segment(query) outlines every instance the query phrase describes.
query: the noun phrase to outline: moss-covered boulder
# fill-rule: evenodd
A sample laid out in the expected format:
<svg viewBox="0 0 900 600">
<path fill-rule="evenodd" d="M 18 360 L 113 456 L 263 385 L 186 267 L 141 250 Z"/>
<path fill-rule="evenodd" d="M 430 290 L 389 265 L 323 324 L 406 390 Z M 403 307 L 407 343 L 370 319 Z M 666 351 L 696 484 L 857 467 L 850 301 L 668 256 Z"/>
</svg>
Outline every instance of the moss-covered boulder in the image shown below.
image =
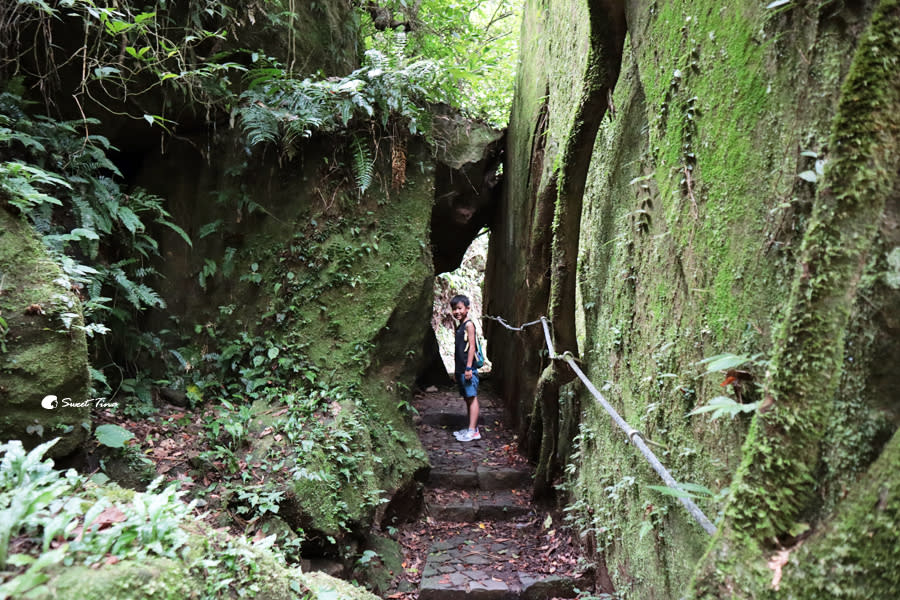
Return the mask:
<svg viewBox="0 0 900 600">
<path fill-rule="evenodd" d="M 900 437 L 895 434 L 878 459 L 849 495 L 837 507 L 835 517 L 812 537 L 796 547 L 773 553 L 772 564 L 781 567 L 781 571 L 771 573 L 772 587 L 781 588 L 784 597 L 810 600 L 827 597 L 880 599 L 893 597 L 900 588 L 900 573 L 895 567 L 900 561 L 900 547 L 897 530 L 900 519 L 900 484 L 896 475 L 900 467 Z"/>
<path fill-rule="evenodd" d="M 86 340 L 79 302 L 58 264 L 51 259 L 30 226 L 6 208 L 0 207 L 0 440 L 19 439 L 32 446 L 51 437 L 61 438 L 51 451 L 56 456 L 71 453 L 85 437 L 91 404 Z"/>
<path fill-rule="evenodd" d="M 318 572 L 310 572 L 301 574 L 301 580 L 309 589 L 316 599 L 327 600 L 334 598 L 339 598 L 342 600 L 378 600 L 379 597 L 365 590 L 345 581 L 330 576 L 324 573 Z"/>
<path fill-rule="evenodd" d="M 209 164 L 187 147 L 175 145 L 168 156 L 147 155 L 139 182 L 171 200 L 173 219 L 190 232 L 205 231 L 190 250 L 174 239 L 163 238 L 161 248 L 168 260 L 158 268 L 166 276 L 160 287 L 170 312 L 149 317 L 154 324 L 171 328 L 169 342 L 192 368 L 181 385 L 191 387 L 194 400 L 216 407 L 223 398 L 234 408 L 230 418 L 239 419 L 240 410 L 254 406 L 246 434 L 221 445 L 233 449 L 235 460 L 268 467 L 258 476 L 281 491 L 278 514 L 305 539 L 303 556 L 337 558 L 344 553 L 343 537 L 381 522 L 384 506 L 398 490 L 415 490 L 414 477 L 428 462 L 411 424 L 411 387 L 424 359 L 421 352 L 430 318 L 434 269 L 428 240 L 435 192 L 435 167 L 428 148 L 420 139 L 380 140 L 372 173 L 373 185 L 362 193 L 351 179 L 352 148 L 339 136 L 309 140 L 298 157 L 279 165 L 262 147 L 248 159 L 240 139 L 222 137 L 216 164 Z M 173 173 L 168 166 L 174 158 L 191 168 Z M 400 151 L 408 164 L 386 160 Z M 169 314 L 179 315 L 176 329 L 167 324 Z M 213 192 L 221 201 L 206 201 Z M 228 502 L 242 502 L 232 493 Z M 241 510 L 254 509 L 245 501 Z"/>
<path fill-rule="evenodd" d="M 62 597 L 77 598 L 81 600 L 183 600 L 187 598 L 209 599 L 239 596 L 261 598 L 269 600 L 377 600 L 377 596 L 355 585 L 319 572 L 304 573 L 299 568 L 287 566 L 270 553 L 244 541 L 235 541 L 226 550 L 231 554 L 223 556 L 201 552 L 199 547 L 187 550 L 193 555 L 192 560 L 157 558 L 139 560 L 131 559 L 95 568 L 82 566 L 47 573 L 49 578 L 42 591 L 30 593 L 29 598 L 36 600 L 49 600 Z"/>
</svg>

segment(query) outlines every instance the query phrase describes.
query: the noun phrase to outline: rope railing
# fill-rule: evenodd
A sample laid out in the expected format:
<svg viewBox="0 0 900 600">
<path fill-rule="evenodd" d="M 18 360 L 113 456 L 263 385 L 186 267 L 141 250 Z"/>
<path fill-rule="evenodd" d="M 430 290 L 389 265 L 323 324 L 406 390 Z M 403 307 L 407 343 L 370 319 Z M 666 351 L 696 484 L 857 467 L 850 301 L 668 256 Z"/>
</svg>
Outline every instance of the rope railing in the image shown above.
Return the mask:
<svg viewBox="0 0 900 600">
<path fill-rule="evenodd" d="M 553 344 L 549 321 L 543 316 L 537 320 L 526 323 L 518 327 L 511 326 L 501 317 L 484 315 L 484 318 L 496 321 L 506 328 L 512 331 L 522 331 L 527 327 L 538 323 L 542 325 L 545 339 L 550 358 L 566 362 L 592 395 L 625 434 L 630 442 L 641 452 L 652 467 L 668 487 L 683 493 L 687 493 L 677 482 L 659 460 L 648 446 L 643 434 L 629 425 L 609 403 L 578 366 L 571 352 L 566 351 L 561 355 L 556 354 Z M 713 535 L 716 531 L 715 526 L 695 503 L 688 497 L 679 494 L 678 499 L 689 513 L 708 534 Z"/>
</svg>

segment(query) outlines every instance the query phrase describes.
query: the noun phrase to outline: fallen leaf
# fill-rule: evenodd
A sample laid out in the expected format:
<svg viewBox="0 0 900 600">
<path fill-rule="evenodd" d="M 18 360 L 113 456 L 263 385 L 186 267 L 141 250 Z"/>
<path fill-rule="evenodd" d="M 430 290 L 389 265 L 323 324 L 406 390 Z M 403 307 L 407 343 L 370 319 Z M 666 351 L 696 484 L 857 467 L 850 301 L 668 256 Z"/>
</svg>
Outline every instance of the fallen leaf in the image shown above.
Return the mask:
<svg viewBox="0 0 900 600">
<path fill-rule="evenodd" d="M 256 533 L 253 538 L 254 543 L 255 542 L 259 542 L 263 540 L 267 537 L 266 533 L 261 529 L 258 529 Z"/>
<path fill-rule="evenodd" d="M 115 523 L 125 521 L 127 516 L 116 506 L 109 506 L 102 511 L 88 526 L 95 526 L 99 530 L 103 529 Z"/>
</svg>

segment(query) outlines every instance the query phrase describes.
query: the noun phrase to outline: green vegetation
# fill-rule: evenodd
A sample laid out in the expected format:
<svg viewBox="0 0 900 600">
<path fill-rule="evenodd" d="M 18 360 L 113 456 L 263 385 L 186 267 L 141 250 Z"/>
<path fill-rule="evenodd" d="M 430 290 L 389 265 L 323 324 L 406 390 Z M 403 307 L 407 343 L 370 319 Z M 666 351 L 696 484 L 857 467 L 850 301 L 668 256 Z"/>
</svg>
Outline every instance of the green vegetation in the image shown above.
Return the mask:
<svg viewBox="0 0 900 600">
<path fill-rule="evenodd" d="M 76 323 L 78 315 L 74 308 L 60 313 L 60 329 L 79 328 L 90 337 L 116 329 L 123 344 L 130 352 L 118 358 L 118 362 L 133 361 L 142 349 L 140 336 L 133 328 L 134 317 L 146 308 L 165 308 L 165 302 L 148 283 L 156 273 L 151 261 L 160 256 L 156 228 L 165 227 L 175 231 L 187 244 L 191 243 L 185 232 L 171 221 L 161 199 L 139 189 L 127 190 L 114 179 L 121 174 L 106 153 L 113 149 L 106 137 L 89 134 L 90 127 L 98 124 L 98 120 L 56 121 L 27 116 L 25 103 L 15 93 L 0 93 L 0 152 L 7 161 L 0 163 L 0 170 L 5 176 L 0 182 L 0 189 L 7 203 L 33 224 L 51 255 L 55 257 L 67 279 L 64 287 L 76 290 L 87 324 Z M 95 370 L 95 378 L 110 389 L 103 371 Z M 110 356 L 95 356 L 98 363 L 108 362 Z"/>
<path fill-rule="evenodd" d="M 87 324 L 78 324 L 71 310 L 61 316 L 64 328 L 79 327 L 90 337 L 113 332 L 112 340 L 92 345 L 97 394 L 124 391 L 141 402 L 128 410 L 146 413 L 151 383 L 142 367 L 150 359 L 169 362 L 158 335 L 139 331 L 138 316 L 147 309 L 166 309 L 157 287 L 160 228 L 169 228 L 191 245 L 186 232 L 172 221 L 162 199 L 128 185 L 111 157 L 116 151 L 93 116 L 97 107 L 116 116 L 130 116 L 173 131 L 178 125 L 171 110 L 185 105 L 192 115 L 205 110 L 207 122 L 226 111 L 243 128 L 249 148 L 262 143 L 279 144 L 281 159 L 294 159 L 302 141 L 317 132 L 344 135 L 352 140 L 352 152 L 346 163 L 360 195 L 372 187 L 380 138 L 390 135 L 393 188 L 405 183 L 406 139 L 430 128 L 429 104 L 458 101 L 471 96 L 463 83 L 479 76 L 496 83 L 496 74 L 474 73 L 486 63 L 495 69 L 501 57 L 509 62 L 515 11 L 510 2 L 473 3 L 445 8 L 438 3 L 386 6 L 378 10 L 398 11 L 411 33 L 384 26 L 365 8 L 358 9 L 367 46 L 361 67 L 343 78 L 299 75 L 297 49 L 301 28 L 284 3 L 252 1 L 218 5 L 207 10 L 190 4 L 186 17 L 162 5 L 152 12 L 127 2 L 110 9 L 85 0 L 57 6 L 27 2 L 5 10 L 1 36 L 9 44 L 0 65 L 8 73 L 25 74 L 8 80 L 2 102 L 0 141 L 6 147 L 2 186 L 6 201 L 34 223 L 80 296 Z M 28 76 L 37 75 L 57 84 L 73 75 L 68 66 L 73 57 L 82 60 L 75 97 L 82 119 L 63 121 L 32 117 L 35 108 L 23 100 Z M 21 32 L 82 22 L 86 43 L 76 56 L 64 57 L 65 47 L 30 41 Z M 286 31 L 289 45 L 279 54 L 266 45 L 252 51 L 234 44 L 255 22 L 256 13 L 278 32 Z M 227 248 L 223 258 L 207 257 L 198 277 L 202 288 L 216 276 L 229 276 L 234 266 L 235 248 Z M 336 281 L 349 276 L 353 256 L 332 264 Z M 244 193 L 238 210 L 266 210 Z M 200 239 L 217 231 L 220 219 L 199 230 Z M 461 67 L 448 64 L 450 57 L 457 54 L 469 62 Z M 331 19 L 334 10 L 325 3 L 315 11 Z M 38 65 L 23 67 L 27 56 L 38 57 Z M 256 272 L 240 275 L 243 281 L 263 277 Z M 493 57 L 483 61 L 471 58 L 486 51 Z M 363 280 L 356 274 L 352 287 Z"/>
<path fill-rule="evenodd" d="M 361 24 L 366 47 L 387 53 L 392 43 L 390 30 L 406 30 L 408 39 L 407 53 L 411 56 L 428 58 L 438 63 L 454 83 L 446 89 L 450 103 L 461 108 L 465 114 L 482 119 L 497 127 L 504 127 L 508 121 L 518 54 L 518 31 L 521 21 L 521 0 L 465 0 L 454 2 L 442 0 L 425 0 L 414 2 L 403 0 L 385 0 L 370 3 Z"/>
<path fill-rule="evenodd" d="M 0 597 L 167 598 L 306 598 L 315 582 L 284 566 L 310 554 L 339 560 L 357 575 L 392 564 L 393 542 L 368 535 L 372 525 L 393 526 L 383 504 L 427 463 L 412 430 L 409 391 L 432 298 L 431 211 L 447 159 L 431 120 L 449 106 L 501 126 L 518 79 L 504 173 L 506 194 L 491 239 L 488 302 L 511 323 L 549 315 L 559 351 L 572 352 L 683 485 L 681 493 L 665 487 L 564 370 L 544 359 L 537 329 L 509 337 L 491 330 L 495 376 L 511 403 L 518 398 L 522 449 L 538 462 L 537 493 L 568 493 L 568 516 L 603 577 L 625 597 L 774 597 L 780 584 L 790 597 L 878 597 L 897 589 L 897 423 L 895 372 L 898 276 L 896 224 L 900 9 L 897 0 L 737 3 L 694 0 L 608 2 L 528 0 L 524 10 L 521 70 L 515 63 L 520 12 L 516 0 L 119 2 L 21 0 L 0 5 L 0 396 L 3 426 L 23 439 L 0 444 Z M 143 469 L 164 441 L 184 445 L 178 468 L 139 493 L 54 469 L 42 455 L 84 448 L 111 477 L 113 458 Z M 121 413 L 78 411 L 36 407 L 54 394 L 121 399 Z M 717 522 L 710 541 L 674 500 L 688 494 Z M 325 597 L 358 595 L 340 584 L 318 581 Z M 215 533 L 203 520 L 259 540 Z"/>
<path fill-rule="evenodd" d="M 205 110 L 207 122 L 224 112 L 244 130 L 247 145 L 278 144 L 281 158 L 294 159 L 302 141 L 316 133 L 336 133 L 352 138 L 352 154 L 346 164 L 361 194 L 372 185 L 379 138 L 390 136 L 394 188 L 405 182 L 406 136 L 429 132 L 431 104 L 442 102 L 456 104 L 468 112 L 498 119 L 511 82 L 517 8 L 508 0 L 460 3 L 445 7 L 442 2 L 373 4 L 357 9 L 366 46 L 361 67 L 341 78 L 299 74 L 296 50 L 302 27 L 283 2 L 242 1 L 206 9 L 190 4 L 186 19 L 162 5 L 152 12 L 127 2 L 110 9 L 88 0 L 76 0 L 57 7 L 29 1 L 7 9 L 0 38 L 10 43 L 0 64 L 7 74 L 19 73 L 26 55 L 40 58 L 37 75 L 55 83 L 72 75 L 67 66 L 74 57 L 82 61 L 75 97 L 81 120 L 34 119 L 22 98 L 24 78 L 8 79 L 2 102 L 0 140 L 9 150 L 1 167 L 7 201 L 36 223 L 48 223 L 39 228 L 81 296 L 88 324 L 80 325 L 89 336 L 115 331 L 114 357 L 94 357 L 124 374 L 115 382 L 103 368 L 92 371 L 104 392 L 128 388 L 145 402 L 150 398 L 134 366 L 158 345 L 155 337 L 141 334 L 132 325 L 137 314 L 147 308 L 166 308 L 153 284 L 160 226 L 170 228 L 191 245 L 188 235 L 172 221 L 161 198 L 121 185 L 122 174 L 108 156 L 116 150 L 106 137 L 91 132 L 101 129 L 98 119 L 83 116 L 94 106 L 118 116 L 129 116 L 170 130 L 178 124 L 169 110 L 185 105 L 192 114 Z M 64 50 L 42 42 L 31 43 L 19 32 L 81 21 L 86 43 L 77 56 L 61 57 Z M 233 46 L 255 21 L 255 13 L 278 32 L 286 31 L 289 43 L 280 54 L 267 47 L 252 50 Z M 199 276 L 202 288 L 217 269 L 230 272 L 234 250 L 221 261 L 208 257 Z M 331 19 L 333 10 L 324 2 L 316 11 Z M 245 198 L 246 210 L 261 210 L 261 204 Z M 201 239 L 215 230 L 216 224 L 200 230 Z M 451 57 L 463 57 L 465 64 L 452 64 Z M 136 112 L 125 102 L 139 105 L 143 112 Z M 54 102 L 45 92 L 48 108 Z M 378 124 L 381 134 L 369 129 Z"/>
<path fill-rule="evenodd" d="M 327 589 L 327 581 L 305 583 L 307 576 L 283 566 L 283 557 L 271 549 L 274 536 L 252 543 L 211 530 L 195 521 L 195 502 L 184 503 L 175 483 L 157 491 L 159 479 L 143 494 L 97 484 L 71 470 L 62 473 L 41 457 L 56 441 L 47 442 L 26 453 L 17 441 L 0 446 L 0 568 L 5 580 L 0 586 L 0 598 L 54 598 L 61 593 L 76 594 L 81 598 L 121 598 L 123 591 L 130 598 L 183 598 L 187 595 L 204 599 L 254 597 L 306 600 Z M 347 598 L 360 594 L 348 591 Z"/>
<path fill-rule="evenodd" d="M 211 402 L 205 421 L 206 449 L 200 456 L 207 468 L 223 480 L 220 488 L 207 490 L 213 496 L 228 490 L 226 503 L 251 525 L 259 525 L 268 514 L 286 515 L 300 543 L 305 536 L 327 545 L 330 553 L 343 554 L 341 539 L 361 523 L 367 523 L 392 490 L 424 462 L 425 456 L 408 426 L 406 373 L 378 374 L 385 360 L 374 354 L 379 346 L 387 357 L 397 356 L 380 345 L 379 333 L 389 326 L 405 362 L 410 340 L 422 334 L 410 332 L 423 315 L 392 325 L 395 312 L 420 311 L 420 296 L 427 287 L 430 257 L 419 241 L 427 227 L 430 205 L 420 195 L 430 190 L 430 175 L 414 175 L 389 204 L 347 193 L 340 201 L 350 203 L 339 221 L 319 212 L 309 217 L 303 229 L 275 243 L 268 239 L 252 249 L 252 256 L 236 252 L 234 272 L 231 277 L 237 296 L 261 299 L 251 312 L 233 305 L 221 305 L 217 316 L 193 327 L 173 353 L 182 372 L 173 374 L 172 385 L 185 390 L 198 407 Z M 362 298 L 371 309 L 363 311 L 350 308 Z M 218 272 L 207 282 L 218 284 L 226 277 Z"/>
<path fill-rule="evenodd" d="M 128 494 L 118 502 L 71 470 L 65 473 L 54 470 L 52 461 L 43 459 L 44 452 L 54 444 L 54 440 L 43 444 L 26 453 L 18 440 L 0 445 L 0 509 L 2 513 L 0 535 L 0 569 L 19 569 L 20 574 L 0 586 L 2 597 L 23 595 L 49 580 L 45 570 L 57 564 L 92 564 L 111 556 L 117 559 L 144 558 L 150 555 L 174 558 L 187 541 L 188 534 L 179 527 L 194 507 L 179 501 L 181 495 L 173 485 L 156 494 L 152 487 L 144 494 Z M 31 545 L 39 546 L 42 555 L 36 559 L 27 552 L 9 553 L 12 537 L 24 551 Z M 79 489 L 86 497 L 78 497 Z"/>
</svg>

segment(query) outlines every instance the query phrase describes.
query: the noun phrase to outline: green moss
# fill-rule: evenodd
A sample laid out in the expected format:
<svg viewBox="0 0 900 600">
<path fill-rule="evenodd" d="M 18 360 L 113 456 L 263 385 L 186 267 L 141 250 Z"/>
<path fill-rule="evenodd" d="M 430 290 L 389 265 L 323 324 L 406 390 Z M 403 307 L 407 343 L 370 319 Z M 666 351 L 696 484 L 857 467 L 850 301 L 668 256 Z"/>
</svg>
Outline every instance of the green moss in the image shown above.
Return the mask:
<svg viewBox="0 0 900 600">
<path fill-rule="evenodd" d="M 362 197 L 342 184 L 330 190 L 327 180 L 312 192 L 298 181 L 288 181 L 279 194 L 297 196 L 279 207 L 278 218 L 247 225 L 244 249 L 238 252 L 229 294 L 242 300 L 231 304 L 201 330 L 204 335 L 191 350 L 199 358 L 202 344 L 228 357 L 221 364 L 234 404 L 256 400 L 252 430 L 265 436 L 251 436 L 251 454 L 257 460 L 285 459 L 283 472 L 272 473 L 268 483 L 287 490 L 284 519 L 313 538 L 339 540 L 350 531 L 359 532 L 371 525 L 381 501 L 407 482 L 428 461 L 408 419 L 409 388 L 418 370 L 425 329 L 430 314 L 433 267 L 428 242 L 434 190 L 434 167 L 426 158 L 421 164 L 410 164 L 407 182 L 400 191 L 376 186 Z M 409 158 L 428 156 L 421 141 L 410 141 Z M 226 301 L 216 290 L 219 276 L 210 282 L 210 302 Z M 390 181 L 390 165 L 381 160 L 378 181 Z M 197 383 L 217 395 L 222 391 L 206 377 Z M 286 446 L 272 441 L 276 432 L 293 443 Z M 335 200 L 331 209 L 311 192 Z M 305 164 L 319 160 L 315 149 L 310 149 Z"/>
<path fill-rule="evenodd" d="M 712 288 L 713 293 L 705 298 L 709 308 L 706 322 L 720 343 L 731 342 L 735 328 L 741 329 L 765 302 L 762 287 L 735 288 L 736 276 L 757 277 L 759 261 L 754 255 L 737 249 L 757 246 L 760 233 L 758 225 L 767 209 L 765 201 L 747 202 L 756 194 L 760 184 L 747 174 L 766 172 L 767 152 L 758 147 L 774 135 L 764 127 L 773 108 L 762 66 L 764 49 L 756 41 L 755 15 L 743 7 L 706 8 L 697 4 L 665 3 L 648 36 L 669 37 L 663 66 L 640 70 L 651 113 L 650 141 L 656 160 L 656 178 L 673 238 L 688 256 L 703 262 L 702 274 L 695 283 L 697 288 Z M 646 62 L 657 44 L 641 45 L 641 63 Z"/>
<path fill-rule="evenodd" d="M 302 264 L 290 268 L 293 283 L 285 281 L 285 291 L 292 295 L 274 303 L 273 311 L 278 312 L 287 303 L 298 305 L 298 315 L 303 327 L 302 334 L 308 344 L 307 352 L 314 362 L 331 369 L 339 366 L 341 371 L 352 372 L 362 366 L 355 357 L 360 354 L 359 345 L 374 342 L 396 311 L 404 311 L 421 296 L 422 290 L 429 286 L 432 273 L 430 248 L 423 240 L 428 238 L 434 184 L 432 166 L 412 174 L 406 185 L 387 202 L 376 205 L 366 203 L 345 211 L 340 221 L 323 230 L 324 235 L 318 245 L 322 256 L 328 257 L 320 270 L 305 269 Z M 275 264 L 272 268 L 274 277 L 283 278 L 288 270 Z M 271 262 L 280 251 L 279 247 L 267 251 Z M 296 303 L 297 296 L 315 300 Z M 328 216 L 317 217 L 327 223 Z M 406 344 L 410 338 L 402 338 Z"/>
<path fill-rule="evenodd" d="M 731 574 L 744 590 L 762 589 L 766 580 L 759 575 L 761 558 L 756 558 L 757 572 L 738 579 L 739 564 L 748 564 L 747 555 L 759 557 L 757 543 L 788 534 L 795 521 L 814 507 L 820 456 L 819 445 L 831 419 L 835 391 L 845 356 L 844 342 L 854 299 L 882 214 L 885 200 L 898 186 L 893 160 L 900 137 L 900 119 L 895 108 L 900 104 L 900 91 L 895 68 L 881 57 L 900 55 L 900 3 L 881 2 L 866 33 L 862 37 L 843 89 L 830 144 L 833 153 L 818 194 L 801 252 L 802 273 L 795 279 L 787 314 L 777 335 L 767 385 L 771 410 L 760 415 L 745 444 L 744 457 L 727 511 L 727 530 L 714 548 L 729 548 L 727 552 L 709 554 L 716 564 L 714 575 L 710 567 L 698 581 L 701 592 L 711 597 Z"/>
<path fill-rule="evenodd" d="M 659 456 L 679 481 L 703 484 L 716 492 L 744 485 L 734 474 L 756 469 L 764 474 L 746 485 L 756 491 L 741 505 L 748 535 L 733 530 L 731 503 L 720 533 L 712 542 L 674 501 L 645 488 L 658 482 L 588 395 L 580 394 L 584 413 L 574 475 L 570 481 L 573 521 L 588 528 L 588 548 L 601 549 L 615 587 L 636 597 L 678 597 L 699 569 L 711 578 L 698 580 L 697 595 L 764 594 L 771 575 L 765 554 L 766 536 L 791 530 L 795 519 L 812 518 L 818 508 L 803 497 L 813 477 L 822 477 L 818 440 L 829 430 L 837 437 L 829 451 L 828 497 L 853 481 L 838 465 L 864 470 L 890 426 L 871 406 L 873 390 L 866 380 L 872 325 L 865 320 L 891 301 L 866 293 L 874 312 L 857 311 L 851 291 L 835 314 L 858 312 L 855 348 L 845 356 L 863 362 L 843 386 L 845 414 L 838 420 L 813 405 L 831 402 L 844 353 L 841 338 L 848 321 L 801 323 L 803 335 L 824 326 L 816 335 L 839 349 L 816 387 L 814 376 L 801 409 L 776 425 L 798 438 L 787 443 L 749 416 L 715 420 L 686 414 L 716 395 L 733 393 L 717 375 L 700 376 L 697 360 L 726 351 L 774 358 L 768 369 L 779 369 L 787 383 L 795 384 L 778 355 L 778 347 L 795 333 L 773 333 L 785 316 L 784 300 L 804 268 L 795 269 L 809 221 L 816 187 L 796 176 L 827 157 L 827 181 L 841 142 L 827 132 L 859 126 L 833 117 L 839 99 L 868 92 L 839 90 L 868 13 L 793 3 L 776 11 L 761 5 L 647 1 L 628 4 L 629 48 L 613 98 L 615 113 L 603 123 L 595 146 L 582 213 L 578 270 L 578 338 L 586 372 L 630 423 L 664 446 Z M 491 264 L 504 273 L 502 291 L 489 272 L 489 305 L 509 319 L 523 303 L 516 297 L 541 283 L 516 279 L 527 268 L 535 221 L 534 190 L 553 169 L 564 173 L 563 136 L 554 137 L 554 127 L 565 125 L 579 82 L 563 67 L 566 49 L 580 44 L 582 24 L 554 32 L 562 50 L 549 49 L 541 35 L 554 22 L 553 9 L 534 1 L 526 16 L 522 88 L 535 99 L 513 110 L 507 171 L 512 194 L 491 247 Z M 878 179 L 879 190 L 891 188 L 894 175 L 859 164 L 844 188 L 870 194 L 873 185 L 857 178 Z M 550 86 L 547 148 L 540 147 L 539 84 L 547 72 L 559 77 Z M 511 339 L 505 359 L 518 370 L 541 341 Z M 746 366 L 754 380 L 743 397 L 759 399 L 767 365 Z M 892 121 L 862 112 L 859 123 L 893 132 Z M 700 502 L 712 519 L 726 508 L 721 500 Z M 502 381 L 510 397 L 520 396 L 527 383 Z M 834 243 L 814 231 L 814 240 L 851 249 L 856 243 Z M 884 56 L 896 56 L 892 44 L 878 38 Z M 883 107 L 897 107 L 895 98 L 882 98 Z M 836 225 L 826 235 L 840 235 L 844 225 Z M 858 270 L 867 263 L 864 253 L 854 264 Z M 862 213 L 853 205 L 838 214 Z M 832 288 L 843 275 L 825 279 Z M 861 211 L 875 216 L 877 205 Z M 536 315 L 516 314 L 522 322 Z M 869 82 L 887 77 L 869 74 Z"/>
<path fill-rule="evenodd" d="M 900 104 L 900 90 L 894 70 L 880 57 L 900 54 L 900 35 L 896 34 L 898 3 L 882 2 L 861 44 L 842 92 L 842 101 L 834 123 L 831 145 L 833 154 L 804 239 L 801 258 L 805 273 L 795 279 L 789 311 L 777 339 L 769 380 L 769 391 L 774 401 L 774 410 L 761 418 L 760 438 L 747 445 L 748 463 L 731 509 L 736 528 L 762 538 L 783 533 L 806 505 L 813 488 L 818 458 L 817 446 L 831 413 L 830 398 L 836 389 L 843 361 L 845 332 L 862 271 L 881 218 L 885 200 L 896 188 L 897 176 L 893 160 L 900 135 L 900 122 L 894 108 Z M 752 508 L 767 504 L 773 509 L 762 521 Z"/>
<path fill-rule="evenodd" d="M 316 598 L 340 598 L 343 600 L 378 600 L 378 596 L 368 592 L 349 583 L 320 572 L 302 573 L 298 578 L 305 586 L 309 588 Z"/>
<path fill-rule="evenodd" d="M 84 332 L 76 327 L 84 323 L 79 315 L 67 332 L 64 327 L 59 313 L 69 312 L 80 313 L 79 303 L 66 286 L 59 283 L 66 281 L 58 265 L 51 260 L 31 228 L 4 208 L 0 208 L 0 316 L 7 322 L 0 357 L 0 404 L 3 408 L 0 420 L 0 439 L 19 439 L 32 446 L 58 435 L 61 439 L 50 452 L 57 457 L 72 452 L 84 438 L 85 430 L 80 424 L 89 421 L 89 407 L 61 407 L 49 410 L 41 407 L 41 400 L 47 395 L 56 395 L 61 403 L 64 397 L 78 403 L 90 399 L 86 341 Z"/>
<path fill-rule="evenodd" d="M 31 592 L 29 597 L 38 600 L 62 597 L 91 600 L 180 600 L 187 598 L 211 599 L 237 596 L 281 600 L 331 598 L 333 590 L 340 590 L 342 598 L 368 599 L 373 597 L 359 587 L 319 574 L 302 574 L 299 569 L 287 567 L 279 557 L 242 539 L 227 539 L 224 535 L 206 533 L 192 536 L 180 559 L 154 557 L 141 559 L 130 559 L 96 568 L 81 566 L 50 569 L 49 579 L 43 587 Z"/>
<path fill-rule="evenodd" d="M 71 567 L 49 581 L 47 593 L 36 597 L 41 598 L 53 598 L 63 590 L 68 595 L 86 600 L 134 600 L 138 599 L 169 600 L 180 600 L 190 596 L 192 592 L 201 586 L 199 582 L 192 579 L 186 566 L 171 559 L 158 558 L 139 562 L 129 561 L 95 570 L 88 567 Z"/>
<path fill-rule="evenodd" d="M 900 588 L 900 572 L 896 569 L 900 556 L 900 547 L 897 543 L 897 530 L 900 518 L 900 437 L 895 435 L 876 462 L 851 494 L 840 504 L 834 521 L 792 553 L 790 560 L 784 568 L 784 575 L 781 583 L 785 597 L 810 600 L 826 597 L 856 599 L 876 599 L 893 597 Z"/>
<path fill-rule="evenodd" d="M 675 246 L 664 210 L 669 201 L 659 195 L 655 180 L 646 176 L 651 161 L 643 90 L 631 56 L 627 56 L 622 78 L 613 99 L 619 114 L 602 128 L 593 155 L 610 157 L 592 169 L 582 225 L 583 275 L 578 283 L 583 303 L 589 299 L 596 304 L 585 321 L 586 355 L 592 381 L 613 383 L 606 394 L 626 420 L 669 449 L 661 455 L 679 479 L 710 485 L 709 474 L 715 471 L 698 449 L 699 443 L 684 416 L 689 407 L 676 400 L 685 395 L 678 389 L 704 383 L 684 380 L 684 345 L 695 338 L 687 331 L 682 315 L 693 311 Z M 608 564 L 628 565 L 627 573 L 610 570 L 617 587 L 632 579 L 635 590 L 651 589 L 670 594 L 690 575 L 690 565 L 702 555 L 703 531 L 684 517 L 678 504 L 644 487 L 658 483 L 658 478 L 629 446 L 622 445 L 622 433 L 610 425 L 608 417 L 587 395 L 581 401 L 587 408 L 581 425 L 591 432 L 591 442 L 581 449 L 580 468 L 573 483 L 575 499 L 585 499 L 581 517 L 591 528 Z"/>
</svg>

